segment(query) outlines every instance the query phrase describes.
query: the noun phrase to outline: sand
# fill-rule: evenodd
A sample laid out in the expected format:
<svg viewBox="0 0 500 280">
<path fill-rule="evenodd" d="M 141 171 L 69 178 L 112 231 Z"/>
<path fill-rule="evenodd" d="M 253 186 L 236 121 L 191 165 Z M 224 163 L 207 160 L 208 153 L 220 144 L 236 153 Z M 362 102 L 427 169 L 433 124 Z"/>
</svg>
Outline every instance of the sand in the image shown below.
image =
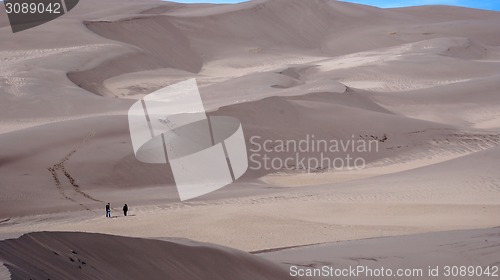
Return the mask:
<svg viewBox="0 0 500 280">
<path fill-rule="evenodd" d="M 79 240 L 117 239 L 116 246 L 125 244 L 115 235 L 132 237 L 130 251 L 147 238 L 178 237 L 217 244 L 249 252 L 277 248 L 390 236 L 394 239 L 371 239 L 376 252 L 388 240 L 413 243 L 409 249 L 454 261 L 452 254 L 441 256 L 430 245 L 442 244 L 442 232 L 483 229 L 487 233 L 496 231 L 500 221 L 500 176 L 497 169 L 500 155 L 500 74 L 500 13 L 447 6 L 432 6 L 386 9 L 327 0 L 261 0 L 231 5 L 183 4 L 153 1 L 85 0 L 60 19 L 13 35 L 2 17 L 0 27 L 0 239 L 22 238 L 0 244 L 0 254 L 7 244 L 26 245 L 31 232 L 84 232 L 67 236 L 69 245 Z M 338 170 L 317 166 L 310 171 L 295 165 L 276 169 L 250 168 L 240 180 L 209 195 L 180 203 L 170 165 L 141 164 L 133 155 L 126 114 L 132 103 L 159 88 L 195 77 L 206 109 L 211 116 L 234 116 L 241 121 L 250 157 L 256 145 L 252 137 L 273 142 L 284 140 L 300 141 L 306 137 L 335 141 L 374 140 L 378 148 L 372 152 L 341 151 L 328 155 L 362 157 L 366 164 L 361 170 Z M 23 270 L 13 270 L 12 261 L 0 256 L 0 279 L 40 273 L 23 263 Z M 316 247 L 304 247 L 296 260 L 309 264 L 323 257 Z M 477 246 L 473 230 L 450 235 L 468 246 Z M 494 262 L 479 257 L 482 252 L 471 250 L 464 258 L 478 257 L 477 264 L 485 266 Z M 265 154 L 282 160 L 296 153 L 273 150 Z M 103 207 L 110 201 L 114 218 L 105 220 Z M 52 269 L 74 269 L 54 260 L 47 264 Z M 125 202 L 131 207 L 130 216 L 122 218 L 120 209 Z M 62 163 L 69 176 L 48 169 Z M 252 271 L 252 258 L 242 254 L 241 261 Z M 381 255 L 408 256 L 402 251 L 381 251 Z M 63 233 L 42 233 L 49 243 Z M 318 151 L 305 151 L 301 157 L 319 157 Z M 394 266 L 410 264 L 416 260 L 409 257 L 405 262 L 390 262 Z M 357 249 L 346 245 L 346 255 Z M 264 161 L 249 161 L 251 167 Z M 394 237 L 416 233 L 413 237 Z"/>
<path fill-rule="evenodd" d="M 0 247 L 0 256 L 6 260 L 6 266 L 17 277 L 22 278 L 26 277 L 44 279 L 195 279 L 292 279 L 287 273 L 271 263 L 250 254 L 222 247 L 186 241 L 163 241 L 84 233 L 41 232 L 24 235 L 21 239 L 2 241 Z"/>
<path fill-rule="evenodd" d="M 446 278 L 446 272 L 459 274 L 460 267 L 465 266 L 468 270 L 466 276 L 448 276 L 460 279 L 488 279 L 492 277 L 484 274 L 478 275 L 488 267 L 492 268 L 492 273 L 497 270 L 493 267 L 498 267 L 500 257 L 498 249 L 500 228 L 493 228 L 484 230 L 451 231 L 440 233 L 431 233 L 398 237 L 380 238 L 324 244 L 303 247 L 279 249 L 259 254 L 265 258 L 280 263 L 293 274 L 300 269 L 323 269 L 326 265 L 328 273 L 330 268 L 343 270 L 353 268 L 356 272 L 360 266 L 364 270 L 357 275 L 351 276 L 357 279 L 373 279 L 369 273 L 376 273 L 382 269 L 389 270 L 396 275 L 399 269 L 403 269 L 402 273 L 408 273 L 406 277 L 415 279 L 420 278 Z M 298 277 L 295 279 L 321 279 L 326 277 L 316 276 L 318 277 Z M 479 269 L 469 274 L 471 265 L 476 270 L 478 266 L 483 267 L 484 270 Z M 316 258 L 312 260 L 307 257 L 312 255 Z M 453 272 L 453 267 L 458 267 L 458 271 Z"/>
</svg>

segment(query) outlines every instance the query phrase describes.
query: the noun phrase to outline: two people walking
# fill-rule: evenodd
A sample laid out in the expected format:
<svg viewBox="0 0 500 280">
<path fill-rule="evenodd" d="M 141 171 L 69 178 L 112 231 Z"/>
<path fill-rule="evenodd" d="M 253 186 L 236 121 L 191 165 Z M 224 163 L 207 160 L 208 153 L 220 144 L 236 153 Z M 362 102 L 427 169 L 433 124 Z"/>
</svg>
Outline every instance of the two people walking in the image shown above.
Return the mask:
<svg viewBox="0 0 500 280">
<path fill-rule="evenodd" d="M 110 212 L 111 210 L 110 203 L 107 203 L 105 207 L 106 212 L 106 216 L 107 218 L 111 218 L 111 214 Z M 127 217 L 127 213 L 129 209 L 128 210 L 128 206 L 129 205 L 125 204 L 122 209 L 125 217 L 126 215 Z"/>
</svg>

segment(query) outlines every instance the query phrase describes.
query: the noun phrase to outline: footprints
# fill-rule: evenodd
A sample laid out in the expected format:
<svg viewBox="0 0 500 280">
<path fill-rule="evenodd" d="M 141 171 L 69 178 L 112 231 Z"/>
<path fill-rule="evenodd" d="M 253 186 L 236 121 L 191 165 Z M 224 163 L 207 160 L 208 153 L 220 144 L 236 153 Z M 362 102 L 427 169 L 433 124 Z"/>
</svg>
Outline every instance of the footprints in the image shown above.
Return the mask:
<svg viewBox="0 0 500 280">
<path fill-rule="evenodd" d="M 450 133 L 446 133 L 441 136 L 430 139 L 428 143 L 431 146 L 427 149 L 422 151 L 409 151 L 399 153 L 397 157 L 392 157 L 383 159 L 370 163 L 368 167 L 378 167 L 401 164 L 405 164 L 426 159 L 437 159 L 441 157 L 448 157 L 454 154 L 454 157 L 463 156 L 477 152 L 483 151 L 500 145 L 500 135 L 498 134 Z M 396 145 L 385 147 L 389 150 L 400 150 L 404 148 L 408 150 L 409 146 Z M 416 131 L 408 133 L 409 135 L 422 134 L 427 133 L 427 131 Z"/>
<path fill-rule="evenodd" d="M 373 135 L 359 135 L 359 138 L 365 140 L 376 140 L 383 143 L 387 141 L 388 139 L 387 135 L 385 133 L 381 136 Z"/>
<path fill-rule="evenodd" d="M 63 255 L 67 255 L 67 259 L 70 264 L 70 265 L 74 265 L 78 267 L 80 270 L 86 267 L 87 266 L 87 262 L 83 260 L 75 250 L 71 250 L 71 255 L 63 254 L 61 252 L 61 254 L 55 251 L 52 251 L 54 254 L 55 255 L 59 257 L 66 257 Z M 2 280 L 1 277 L 0 280 Z"/>
<path fill-rule="evenodd" d="M 79 194 L 88 199 L 98 202 L 103 202 L 94 198 L 82 191 L 76 181 L 65 168 L 64 163 L 69 160 L 70 157 L 77 152 L 79 148 L 85 144 L 89 139 L 95 135 L 95 132 L 91 132 L 85 136 L 78 148 L 74 149 L 69 153 L 59 162 L 48 168 L 48 170 L 52 176 L 56 186 L 63 197 L 76 203 L 77 201 L 67 195 L 62 185 L 58 175 L 58 171 L 61 171 L 65 177 L 66 177 L 73 188 L 73 192 L 74 191 Z M 81 206 L 85 206 L 84 205 L 80 203 Z"/>
</svg>

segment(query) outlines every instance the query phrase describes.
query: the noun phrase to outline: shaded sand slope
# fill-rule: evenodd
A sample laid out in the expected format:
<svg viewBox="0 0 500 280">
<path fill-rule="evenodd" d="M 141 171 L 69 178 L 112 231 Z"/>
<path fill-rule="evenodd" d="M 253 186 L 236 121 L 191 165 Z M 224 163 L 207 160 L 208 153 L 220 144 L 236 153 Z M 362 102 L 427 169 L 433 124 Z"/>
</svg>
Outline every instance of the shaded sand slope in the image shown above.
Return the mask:
<svg viewBox="0 0 500 280">
<path fill-rule="evenodd" d="M 109 115 L 111 116 L 90 117 L 30 128 L 0 135 L 0 141 L 4 149 L 0 158 L 2 182 L 1 198 L 3 202 L 0 206 L 2 216 L 56 211 L 71 208 L 84 209 L 96 207 L 106 201 L 113 200 L 114 194 L 135 189 L 139 191 L 154 186 L 168 186 L 163 194 L 154 199 L 166 202 L 178 199 L 169 165 L 144 164 L 135 159 L 131 145 L 126 115 Z M 374 140 L 378 149 L 367 153 L 348 150 L 325 154 L 326 157 L 340 157 L 349 153 L 351 157 L 363 156 L 367 163 L 386 162 L 395 163 L 398 157 L 415 157 L 438 156 L 440 151 L 448 153 L 466 153 L 483 149 L 499 144 L 495 134 L 465 132 L 449 126 L 396 115 L 374 103 L 367 94 L 350 90 L 341 93 L 335 92 L 312 93 L 301 96 L 268 97 L 261 100 L 224 107 L 210 114 L 232 116 L 241 120 L 246 137 L 248 154 L 257 147 L 249 140 L 253 137 L 261 137 L 256 140 L 261 146 L 265 140 L 292 140 L 298 142 L 309 136 L 318 139 L 333 139 L 339 141 Z M 281 170 L 261 169 L 257 170 L 249 169 L 242 181 L 252 181 L 263 175 Z M 281 158 L 295 156 L 295 151 L 281 152 L 267 152 L 260 150 L 257 154 Z M 326 150 L 314 151 L 310 150 L 301 153 L 301 157 L 319 157 Z M 55 170 L 56 179 L 49 169 L 62 161 L 67 174 L 62 170 Z M 129 203 L 143 201 L 153 198 L 135 195 L 128 199 Z M 300 167 L 289 166 L 296 171 L 307 171 Z M 104 190 L 116 193 L 111 195 L 102 195 Z M 316 166 L 322 170 L 330 166 Z M 33 135 L 37 136 L 33 142 Z"/>
<path fill-rule="evenodd" d="M 223 247 L 184 241 L 183 243 L 133 238 L 98 234 L 50 232 L 29 233 L 15 240 L 8 240 L 0 242 L 0 258 L 9 269 L 12 275 L 12 279 L 115 279 L 197 279 L 232 279 L 239 280 L 250 279 L 292 279 L 288 274 L 270 262 L 240 251 Z"/>
<path fill-rule="evenodd" d="M 500 227 L 488 229 L 452 231 L 403 236 L 368 239 L 325 244 L 278 250 L 259 254 L 258 255 L 270 260 L 282 263 L 284 267 L 296 266 L 300 268 L 320 268 L 324 266 L 330 266 L 336 269 L 347 269 L 351 266 L 366 266 L 371 269 L 393 269 L 395 274 L 397 269 L 423 269 L 421 277 L 408 277 L 412 279 L 420 278 L 431 279 L 428 273 L 429 265 L 433 268 L 439 267 L 440 277 L 437 279 L 444 279 L 445 266 L 481 266 L 484 270 L 488 266 L 500 266 L 500 251 L 498 247 L 500 243 Z M 458 279 L 491 279 L 491 276 L 482 276 L 458 277 Z M 324 279 L 324 277 L 301 277 L 297 279 Z M 374 279 L 369 277 L 351 277 L 355 279 Z"/>
<path fill-rule="evenodd" d="M 154 185 L 168 185 L 173 183 L 169 166 L 144 164 L 136 160 L 133 154 L 126 116 L 108 116 L 79 119 L 41 126 L 0 135 L 0 141 L 6 145 L 2 152 L 0 173 L 2 177 L 1 186 L 1 215 L 9 215 L 51 212 L 69 208 L 84 209 L 103 204 L 107 196 L 93 196 L 87 191 L 98 189 L 111 189 L 124 191 L 133 188 L 142 188 Z M 48 170 L 61 162 L 65 170 L 57 168 L 53 174 Z M 167 193 L 163 198 L 177 199 L 177 193 Z M 38 136 L 35 142 L 32 137 L 33 133 Z"/>
<path fill-rule="evenodd" d="M 92 69 L 79 73 L 71 73 L 67 76 L 81 87 L 96 93 L 105 94 L 104 88 L 95 88 L 95 83 L 123 73 L 144 70 L 162 68 L 173 68 L 195 73 L 200 71 L 202 65 L 202 61 L 198 53 L 191 50 L 188 38 L 165 17 L 132 17 L 113 22 L 104 21 L 90 22 L 84 24 L 91 30 L 104 37 L 136 46 L 135 53 L 130 53 L 114 58 L 96 69 Z"/>
</svg>

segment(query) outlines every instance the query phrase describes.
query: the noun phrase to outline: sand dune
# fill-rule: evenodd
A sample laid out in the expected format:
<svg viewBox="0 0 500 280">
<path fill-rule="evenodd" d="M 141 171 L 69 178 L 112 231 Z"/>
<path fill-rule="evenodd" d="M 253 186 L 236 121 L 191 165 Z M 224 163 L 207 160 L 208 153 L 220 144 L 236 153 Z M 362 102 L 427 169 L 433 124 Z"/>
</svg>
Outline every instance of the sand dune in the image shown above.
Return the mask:
<svg viewBox="0 0 500 280">
<path fill-rule="evenodd" d="M 410 270 L 410 278 L 429 277 L 429 267 L 433 269 L 438 268 L 439 276 L 444 277 L 445 266 L 467 266 L 498 267 L 500 256 L 497 248 L 499 240 L 499 227 L 490 229 L 459 231 L 454 231 L 396 237 L 392 237 L 333 243 L 278 250 L 258 255 L 267 259 L 282 263 L 284 267 L 288 269 L 292 266 L 303 269 L 320 269 L 324 266 L 331 267 L 335 269 L 349 269 L 349 267 L 365 266 L 372 270 L 384 268 L 396 274 L 398 269 Z M 487 279 L 492 276 L 483 275 L 481 276 L 470 276 L 475 279 Z M 321 279 L 325 277 L 297 277 L 297 279 Z M 372 279 L 368 275 L 364 277 L 362 272 L 356 279 Z M 313 254 L 314 259 L 309 258 Z M 414 269 L 422 271 L 412 271 Z M 421 276 L 417 276 L 419 272 Z"/>
<path fill-rule="evenodd" d="M 147 9 L 143 16 L 133 15 L 119 19 L 111 20 L 105 18 L 87 22 L 87 27 L 98 34 L 121 43 L 131 44 L 135 48 L 129 48 L 130 53 L 124 56 L 117 56 L 111 60 L 82 72 L 76 71 L 71 72 L 70 77 L 74 82 L 95 93 L 107 95 L 113 94 L 101 86 L 106 79 L 128 72 L 136 72 L 170 67 L 196 73 L 200 71 L 201 65 L 222 57 L 249 57 L 248 50 L 255 50 L 259 53 L 293 53 L 311 56 L 333 56 L 392 46 L 434 38 L 464 36 L 488 44 L 498 44 L 490 38 L 498 37 L 494 30 L 486 29 L 480 35 L 474 30 L 469 32 L 454 26 L 444 28 L 435 28 L 434 24 L 456 20 L 455 13 L 443 13 L 438 23 L 426 18 L 429 29 L 439 29 L 435 31 L 424 31 L 420 34 L 406 31 L 427 27 L 421 24 L 423 16 L 417 11 L 382 10 L 371 7 L 332 1 L 321 1 L 317 0 L 306 2 L 298 0 L 290 1 L 269 0 L 271 1 L 258 1 L 218 7 L 198 5 L 192 6 L 164 4 L 165 7 L 154 8 L 151 16 Z M 495 12 L 469 11 L 473 18 L 483 15 L 483 26 L 495 24 L 485 20 L 498 21 Z M 160 36 L 150 36 L 145 33 L 129 36 L 138 30 L 136 26 L 141 26 Z M 361 26 L 356 23 L 361 19 L 366 23 Z M 416 13 L 411 17 L 406 13 Z M 398 25 L 398 30 L 390 28 Z M 361 43 L 360 37 L 366 38 Z M 95 81 L 88 84 L 87 80 Z"/>
<path fill-rule="evenodd" d="M 2 238 L 18 236 L 27 231 L 40 230 L 83 231 L 142 237 L 174 236 L 214 243 L 251 251 L 281 247 L 373 237 L 448 230 L 494 227 L 498 224 L 498 179 L 493 173 L 497 155 L 485 152 L 421 168 L 375 177 L 321 185 L 292 188 L 271 188 L 267 185 L 242 184 L 228 189 L 224 193 L 229 194 L 236 189 L 245 189 L 254 194 L 242 193 L 233 197 L 222 198 L 220 193 L 214 193 L 204 199 L 185 203 L 173 202 L 169 203 L 159 202 L 150 206 L 133 206 L 130 217 L 122 217 L 118 209 L 113 208 L 113 219 L 105 219 L 102 209 L 11 218 L 0 225 L 0 234 Z M 124 197 L 128 202 L 134 193 L 124 192 Z M 254 195 L 266 188 L 271 193 Z M 164 192 L 160 189 L 156 189 L 151 196 Z M 145 196 L 144 190 L 134 195 Z M 460 177 L 454 171 L 460 169 Z M 122 205 L 112 202 L 114 207 Z"/>
<path fill-rule="evenodd" d="M 164 185 L 168 186 L 164 195 L 158 198 L 166 202 L 178 199 L 173 187 L 174 181 L 168 165 L 149 165 L 136 161 L 132 153 L 126 116 L 118 115 L 70 120 L 0 135 L 0 139 L 6 148 L 2 162 L 2 173 L 5 195 L 1 216 L 7 217 L 16 212 L 26 214 L 73 208 L 92 208 L 114 197 L 89 195 L 100 189 L 114 190 L 114 195 L 130 189 L 141 189 Z M 396 115 L 372 101 L 368 94 L 351 91 L 340 93 L 332 92 L 307 94 L 302 96 L 269 97 L 256 101 L 223 107 L 211 114 L 234 116 L 241 120 L 245 131 L 248 149 L 254 149 L 250 137 L 259 137 L 260 141 L 281 139 L 300 141 L 308 135 L 317 139 L 335 139 L 345 141 L 374 137 L 380 139 L 387 136 L 387 141 L 377 143 L 378 152 L 366 153 L 362 152 L 340 151 L 326 157 L 340 157 L 350 153 L 352 157 L 362 156 L 368 164 L 393 164 L 397 162 L 417 160 L 435 153 L 436 157 L 452 153 L 465 154 L 472 151 L 478 151 L 500 144 L 494 133 L 480 133 L 477 137 L 474 133 L 460 130 L 450 126 L 413 119 Z M 78 187 L 73 186 L 63 173 L 58 171 L 59 186 L 49 169 L 73 152 L 64 164 L 66 169 Z M 248 181 L 279 170 L 251 170 L 247 171 L 243 180 Z M 294 155 L 294 150 L 287 152 L 268 152 L 268 156 L 283 159 Z M 301 157 L 318 157 L 322 151 L 301 153 Z M 134 196 L 129 202 L 148 200 L 144 197 Z M 40 135 L 35 142 L 29 137 L 34 133 Z M 21 210 L 12 206 L 23 204 Z M 470 142 L 461 140 L 470 138 Z M 308 170 L 295 170 L 301 172 Z"/>
<path fill-rule="evenodd" d="M 223 247 L 184 241 L 179 242 L 142 239 L 96 234 L 51 232 L 30 233 L 14 240 L 8 240 L 0 242 L 0 258 L 6 260 L 4 264 L 9 268 L 13 279 L 33 278 L 38 279 L 154 279 L 292 279 L 288 274 L 273 264 L 247 253 Z"/>
<path fill-rule="evenodd" d="M 34 40 L 34 33 L 27 32 L 15 38 L 10 36 L 3 50 L 6 100 L 2 104 L 4 131 L 14 131 L 0 136 L 3 148 L 2 164 L 3 216 L 97 207 L 103 201 L 119 199 L 121 192 L 131 192 L 167 186 L 163 203 L 177 199 L 168 166 L 145 166 L 135 161 L 131 151 L 125 112 L 133 101 L 92 95 L 81 88 L 106 96 L 122 96 L 120 89 L 132 94 L 127 98 L 137 98 L 159 87 L 190 77 L 199 78 L 205 106 L 216 115 L 231 115 L 242 120 L 247 137 L 258 135 L 266 139 L 302 139 L 308 133 L 320 138 L 347 140 L 362 137 L 389 137 L 378 153 L 364 155 L 368 162 L 380 168 L 375 174 L 386 174 L 439 162 L 497 145 L 495 129 L 498 125 L 495 91 L 498 79 L 498 48 L 493 40 L 499 13 L 441 7 L 428 14 L 429 8 L 383 9 L 331 1 L 281 1 L 274 0 L 219 6 L 144 2 L 116 9 L 108 2 L 108 9 L 98 12 L 89 10 L 91 3 L 80 6 L 64 19 L 68 28 L 61 32 L 76 32 L 82 36 L 59 43 L 50 39 L 51 33 L 36 46 L 16 51 L 13 44 Z M 77 189 L 62 175 L 59 188 L 48 169 L 75 149 L 79 150 L 64 164 L 77 183 Z M 455 27 L 443 25 L 464 18 L 481 27 L 481 33 Z M 318 174 L 318 179 L 286 180 L 323 183 L 337 182 L 336 174 Z M 245 178 L 251 183 L 269 171 L 249 171 Z M 55 101 L 36 109 L 35 105 L 47 98 Z M 149 195 L 133 197 L 142 203 L 152 200 Z M 84 146 L 79 144 L 88 133 L 95 134 Z M 53 72 L 42 72 L 39 65 L 52 66 Z M 28 61 L 33 65 L 28 72 L 20 71 Z M 370 34 L 362 45 L 358 40 L 366 32 Z M 41 30 L 57 30 L 51 25 L 41 26 Z M 479 128 L 489 129 L 482 132 L 470 130 Z M 55 82 L 39 84 L 50 78 Z M 361 25 L 357 23 L 361 18 L 367 21 Z M 21 210 L 12 206 L 22 204 Z M 281 177 L 275 183 L 282 185 Z M 409 33 L 404 30 L 423 31 Z M 347 52 L 352 54 L 334 57 Z"/>
<path fill-rule="evenodd" d="M 232 279 L 285 279 L 287 273 L 252 256 L 226 248 L 136 238 L 181 237 L 251 251 L 337 241 L 463 229 L 492 228 L 498 226 L 500 192 L 497 166 L 500 153 L 499 75 L 500 67 L 500 13 L 447 6 L 432 6 L 386 9 L 327 0 L 258 0 L 233 5 L 185 4 L 151 1 L 86 0 L 58 20 L 13 35 L 4 18 L 0 18 L 0 239 L 19 238 L 0 242 L 0 278 L 51 277 L 68 279 L 123 278 L 152 278 L 164 274 L 184 273 L 182 279 L 198 279 L 201 275 Z M 158 89 L 191 78 L 197 79 L 203 102 L 210 116 L 232 116 L 241 120 L 249 155 L 254 154 L 252 136 L 267 141 L 286 140 L 299 141 L 312 134 L 317 139 L 343 141 L 374 140 L 379 148 L 374 152 L 345 151 L 330 153 L 327 157 L 360 156 L 367 162 L 362 170 L 333 170 L 320 165 L 311 171 L 293 164 L 272 170 L 250 169 L 239 181 L 211 194 L 181 204 L 169 166 L 139 163 L 133 154 L 126 113 L 134 101 Z M 396 267 L 416 262 L 425 255 L 460 262 L 477 257 L 477 265 L 493 264 L 484 257 L 497 258 L 489 243 L 482 244 L 477 236 L 495 239 L 496 229 L 473 232 L 453 232 L 352 242 L 282 251 L 268 255 L 278 261 L 315 267 L 321 263 L 381 263 Z M 266 156 L 281 159 L 296 155 L 291 151 L 269 151 Z M 464 252 L 442 240 L 447 236 L 470 249 Z M 111 201 L 113 218 L 104 220 L 102 207 Z M 121 217 L 119 209 L 125 202 L 131 206 L 130 217 Z M 107 255 L 125 249 L 139 257 L 118 254 L 113 262 Z M 396 250 L 409 242 L 415 257 Z M 381 254 L 355 253 L 362 244 Z M 318 151 L 304 151 L 301 157 L 319 157 Z M 224 269 L 210 270 L 206 263 L 223 264 Z M 440 245 L 450 249 L 447 255 L 431 247 Z M 89 232 L 85 233 L 27 233 L 35 231 Z M 88 269 L 77 265 L 79 256 L 84 256 Z M 198 269 L 193 275 L 186 271 L 191 267 Z M 339 259 L 345 252 L 352 260 Z M 95 234 L 127 235 L 131 238 Z M 386 249 L 387 243 L 402 244 Z"/>
</svg>

